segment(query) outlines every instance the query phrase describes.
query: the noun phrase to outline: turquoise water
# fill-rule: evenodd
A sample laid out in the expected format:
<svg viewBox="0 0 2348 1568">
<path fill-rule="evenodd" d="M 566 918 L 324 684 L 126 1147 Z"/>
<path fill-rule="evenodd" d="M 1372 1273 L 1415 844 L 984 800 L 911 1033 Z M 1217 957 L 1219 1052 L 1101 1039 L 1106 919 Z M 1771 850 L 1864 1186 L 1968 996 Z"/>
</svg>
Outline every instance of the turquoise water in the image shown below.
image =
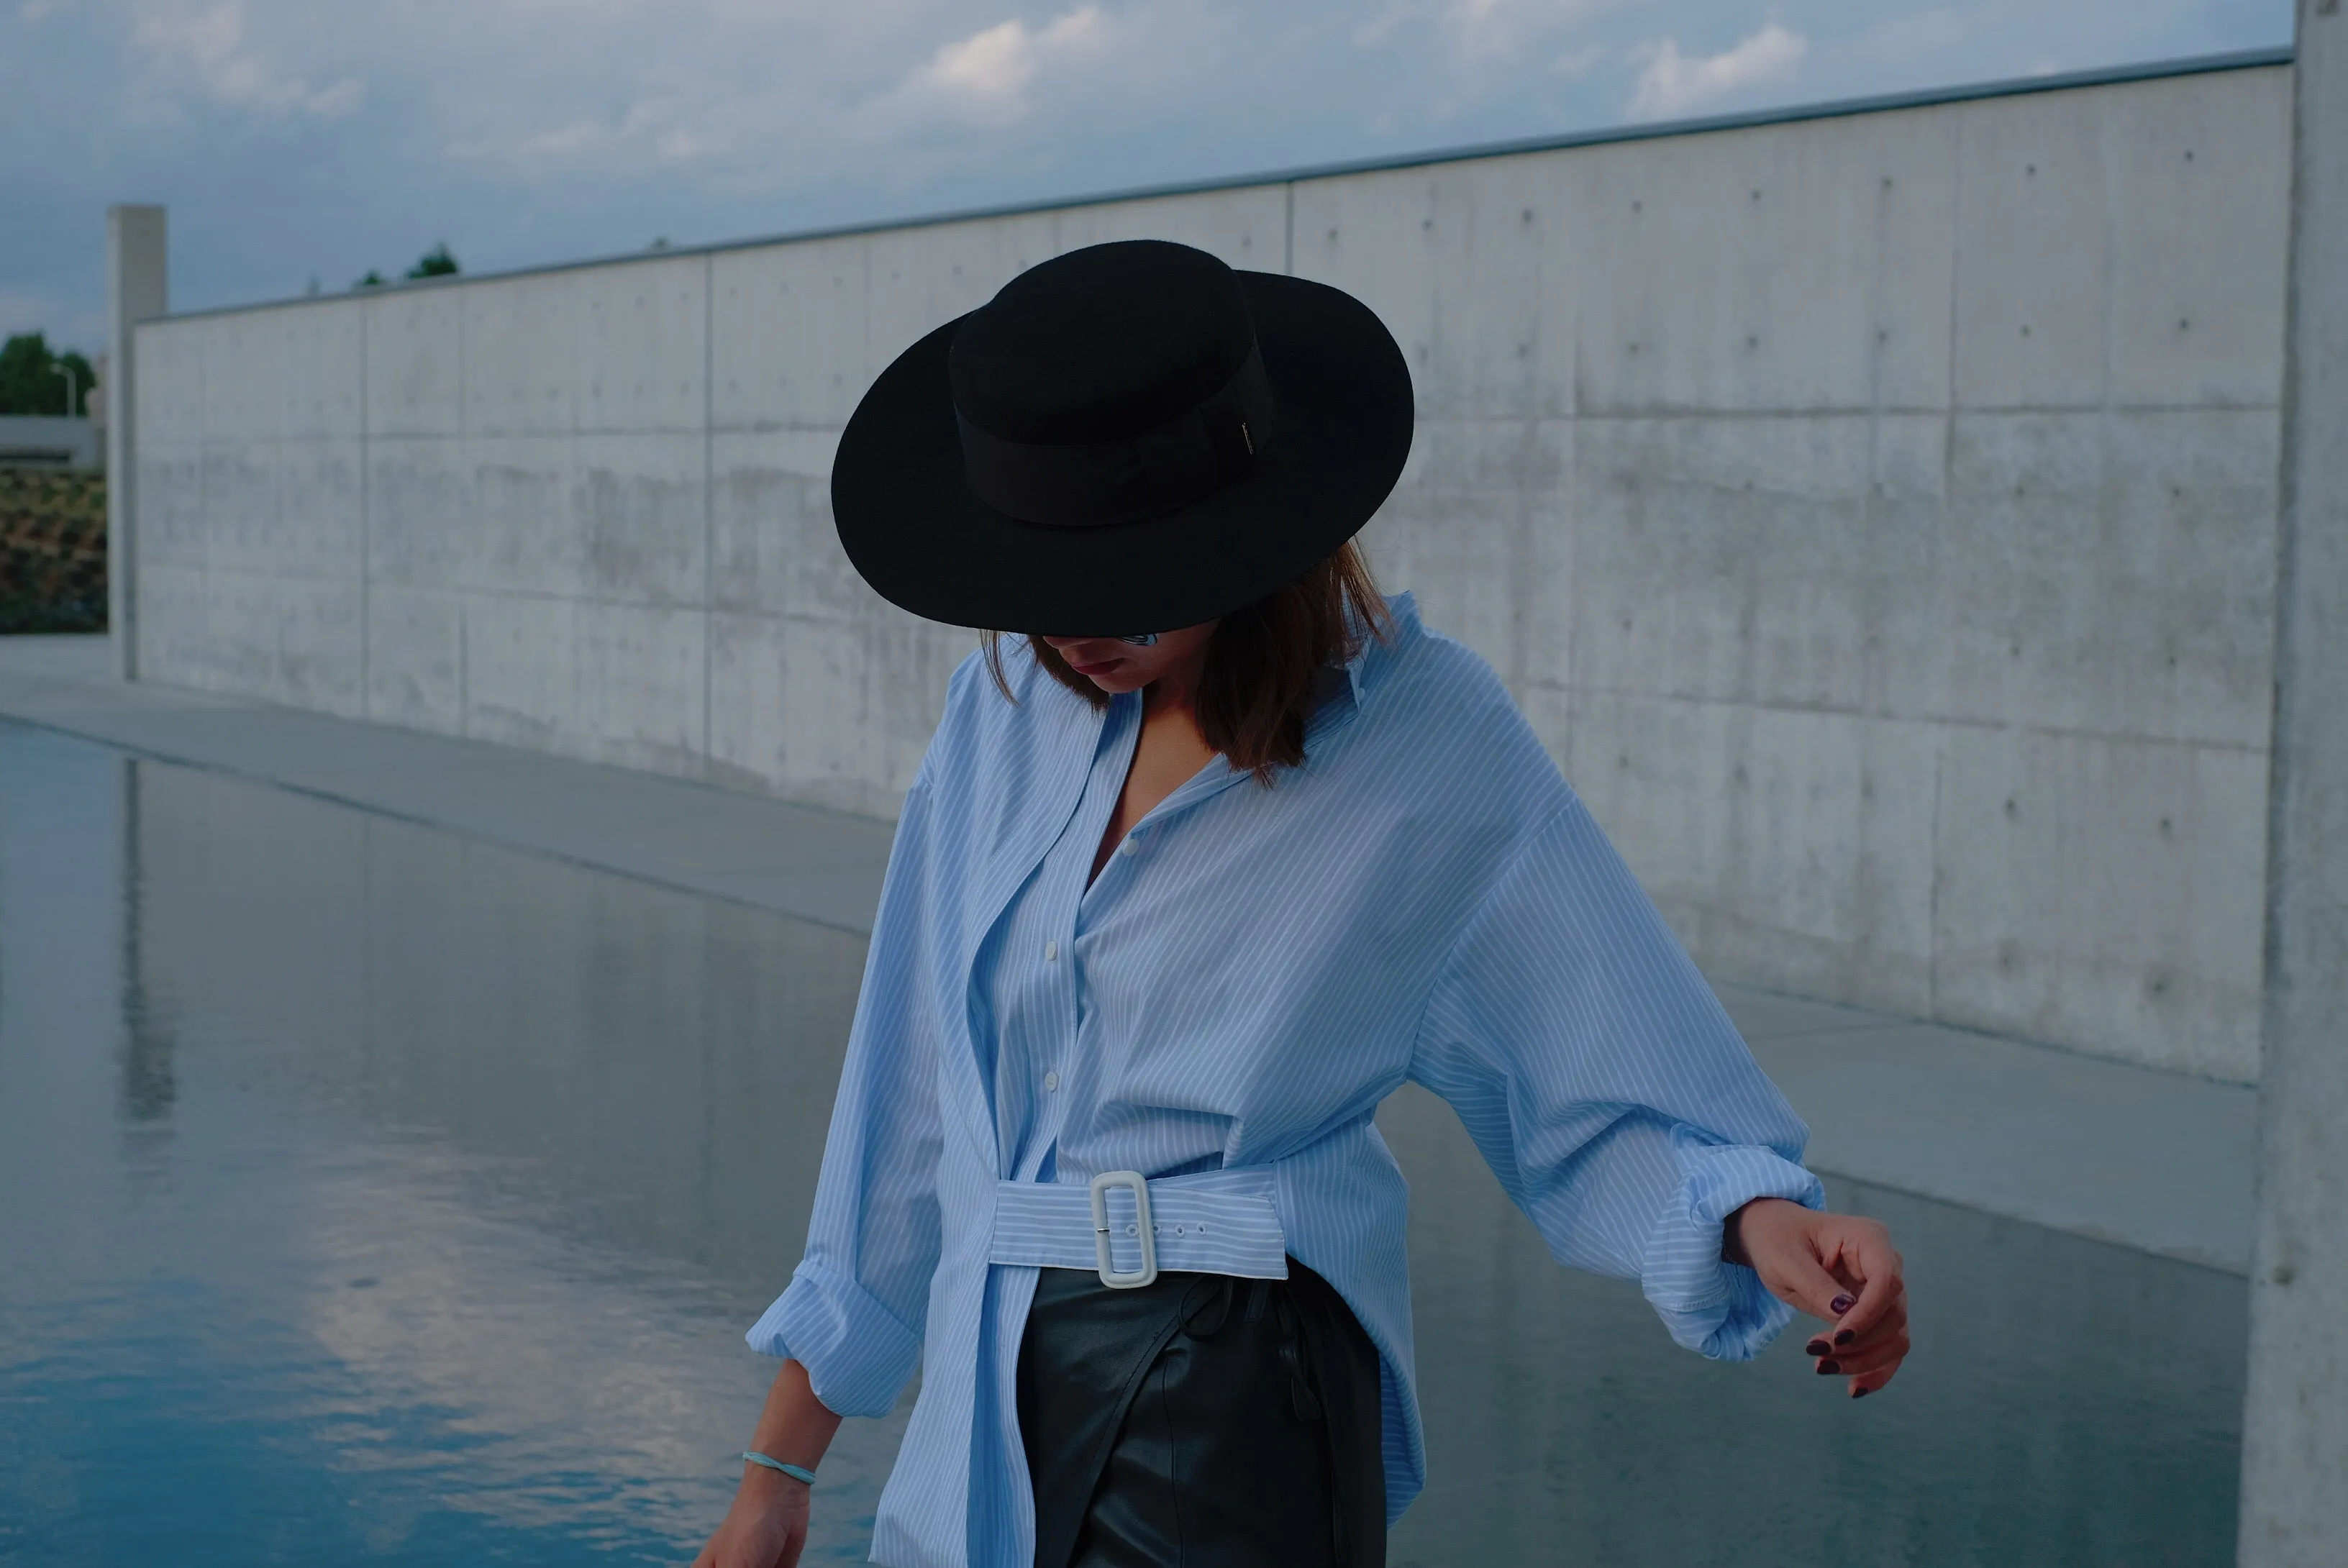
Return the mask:
<svg viewBox="0 0 2348 1568">
<path fill-rule="evenodd" d="M 25 728 L 0 725 L 0 1562 L 25 1565 L 683 1563 L 721 1512 L 770 1368 L 738 1338 L 795 1261 L 863 945 L 859 938 Z M 1855 1406 L 1809 1374 L 1797 1337 L 1748 1367 L 1715 1367 L 1671 1347 L 1632 1288 L 1560 1272 L 1503 1200 L 1443 1107 L 1406 1095 L 1381 1117 L 1414 1181 L 1414 1264 L 1433 1484 L 1392 1539 L 1395 1563 L 2209 1563 L 2230 1559 L 2245 1297 L 2239 1279 L 1844 1182 L 1837 1202 L 1885 1216 L 1910 1259 L 1921 1351 L 1891 1391 Z M 825 1472 L 810 1561 L 860 1560 L 898 1419 L 849 1423 Z"/>
</svg>

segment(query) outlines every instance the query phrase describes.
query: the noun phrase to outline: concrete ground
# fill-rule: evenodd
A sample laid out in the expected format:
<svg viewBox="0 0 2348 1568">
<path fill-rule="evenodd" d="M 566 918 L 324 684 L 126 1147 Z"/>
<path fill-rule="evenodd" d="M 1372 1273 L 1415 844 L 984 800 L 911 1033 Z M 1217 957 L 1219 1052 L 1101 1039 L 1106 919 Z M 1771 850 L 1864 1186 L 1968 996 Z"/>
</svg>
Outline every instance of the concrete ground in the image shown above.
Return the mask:
<svg viewBox="0 0 2348 1568">
<path fill-rule="evenodd" d="M 1809 1162 L 1828 1171 L 2235 1274 L 2247 1274 L 2252 1232 L 2255 1090 L 1719 981 L 1715 986 L 1762 1062 L 1814 1129 Z M 0 717 L 50 727 L 160 760 L 212 769 L 498 843 L 841 928 L 868 930 L 891 836 L 887 823 L 487 743 L 412 732 L 109 677 L 103 637 L 0 638 Z"/>
</svg>

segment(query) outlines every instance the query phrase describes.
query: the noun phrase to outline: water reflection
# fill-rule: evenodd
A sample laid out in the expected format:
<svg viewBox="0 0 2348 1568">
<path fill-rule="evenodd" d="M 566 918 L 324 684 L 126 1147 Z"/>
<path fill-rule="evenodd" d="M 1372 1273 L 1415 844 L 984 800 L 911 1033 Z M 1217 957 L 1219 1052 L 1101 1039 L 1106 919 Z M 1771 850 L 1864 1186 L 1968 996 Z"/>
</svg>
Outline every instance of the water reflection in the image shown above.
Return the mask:
<svg viewBox="0 0 2348 1568">
<path fill-rule="evenodd" d="M 853 936 L 596 875 L 202 772 L 139 762 L 48 735 L 0 726 L 0 1560 L 14 1562 L 674 1562 L 720 1513 L 771 1364 L 743 1348 L 738 1334 L 796 1259 L 862 945 Z M 860 1560 L 899 1423 L 857 1423 L 829 1463 L 815 1559 Z"/>
<path fill-rule="evenodd" d="M 737 1336 L 796 1259 L 863 949 L 859 939 L 213 776 L 0 725 L 0 1559 L 27 1563 L 674 1561 L 718 1514 L 769 1367 Z M 1439 1105 L 1409 1094 L 1381 1117 L 1416 1184 L 1412 1244 L 1435 1484 L 1394 1538 L 1396 1563 L 2207 1563 L 2230 1552 L 2244 1310 L 2240 1281 L 1881 1192 L 1841 1186 L 1838 1201 L 1891 1219 L 1912 1262 L 1927 1347 L 1893 1393 L 1856 1407 L 1815 1384 L 1795 1344 L 1750 1368 L 1715 1368 L 1669 1346 L 1634 1289 L 1558 1271 Z M 827 1468 L 814 1560 L 859 1558 L 899 1423 L 850 1422 Z"/>
<path fill-rule="evenodd" d="M 631 1250 L 701 1264 L 732 1284 L 762 1291 L 797 1256 L 863 952 L 860 937 L 469 841 L 436 830 L 185 769 L 139 764 L 138 982 L 178 1028 L 235 1038 L 247 1073 L 366 1125 L 422 1129 L 470 1156 L 523 1160 L 572 1205 L 589 1205 L 597 1234 Z"/>
<path fill-rule="evenodd" d="M 1828 1180 L 1834 1205 L 1888 1222 L 1909 1264 L 1919 1349 L 1889 1391 L 1855 1404 L 1812 1372 L 1797 1332 L 1748 1367 L 1710 1365 L 1667 1344 L 1635 1288 L 1557 1269 L 1519 1214 L 1483 1195 L 1488 1178 L 1446 1107 L 1416 1094 L 1390 1102 L 1380 1119 L 1414 1181 L 1414 1292 L 1435 1483 L 1393 1536 L 1396 1567 L 1477 1563 L 2131 1565 L 2231 1562 L 2247 1295 L 2241 1279 L 1864 1185 Z"/>
</svg>

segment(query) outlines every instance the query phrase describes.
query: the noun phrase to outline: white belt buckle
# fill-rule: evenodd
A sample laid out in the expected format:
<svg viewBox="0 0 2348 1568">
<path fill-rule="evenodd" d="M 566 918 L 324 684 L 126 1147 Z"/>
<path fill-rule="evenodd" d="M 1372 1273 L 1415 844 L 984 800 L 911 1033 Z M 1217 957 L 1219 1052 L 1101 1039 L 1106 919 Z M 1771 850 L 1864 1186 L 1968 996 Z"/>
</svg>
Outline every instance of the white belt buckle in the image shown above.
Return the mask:
<svg viewBox="0 0 2348 1568">
<path fill-rule="evenodd" d="M 1121 1171 L 1098 1173 L 1090 1182 L 1090 1201 L 1094 1225 L 1099 1277 L 1107 1287 L 1121 1289 L 1148 1286 L 1159 1277 L 1154 1242 L 1154 1231 L 1146 1178 L 1137 1171 Z M 1137 1272 L 1117 1272 L 1112 1265 L 1111 1235 L 1107 1202 L 1107 1191 L 1118 1185 L 1131 1188 L 1137 1202 L 1137 1224 L 1143 1266 Z"/>
</svg>

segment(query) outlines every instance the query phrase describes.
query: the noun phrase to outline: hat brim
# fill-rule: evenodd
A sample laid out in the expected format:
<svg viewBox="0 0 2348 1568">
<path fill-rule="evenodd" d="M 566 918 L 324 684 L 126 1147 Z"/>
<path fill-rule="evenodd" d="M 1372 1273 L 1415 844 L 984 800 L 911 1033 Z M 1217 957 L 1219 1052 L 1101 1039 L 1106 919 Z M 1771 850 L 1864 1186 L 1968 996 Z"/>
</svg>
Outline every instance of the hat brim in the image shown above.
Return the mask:
<svg viewBox="0 0 2348 1568">
<path fill-rule="evenodd" d="M 850 561 L 879 594 L 919 616 L 958 625 L 1060 635 L 1117 635 L 1173 629 L 1213 619 L 1261 598 L 1334 552 L 1371 518 L 1398 480 L 1411 445 L 1414 408 L 1407 363 L 1390 334 L 1369 308 L 1334 287 L 1277 274 L 1241 272 L 1280 420 L 1275 438 L 1241 479 L 1178 511 L 1137 521 L 1093 527 L 1045 526 L 1012 518 L 982 503 L 967 485 L 948 377 L 948 352 L 960 319 L 931 332 L 899 356 L 867 391 L 841 436 L 830 484 L 836 527 Z"/>
</svg>

